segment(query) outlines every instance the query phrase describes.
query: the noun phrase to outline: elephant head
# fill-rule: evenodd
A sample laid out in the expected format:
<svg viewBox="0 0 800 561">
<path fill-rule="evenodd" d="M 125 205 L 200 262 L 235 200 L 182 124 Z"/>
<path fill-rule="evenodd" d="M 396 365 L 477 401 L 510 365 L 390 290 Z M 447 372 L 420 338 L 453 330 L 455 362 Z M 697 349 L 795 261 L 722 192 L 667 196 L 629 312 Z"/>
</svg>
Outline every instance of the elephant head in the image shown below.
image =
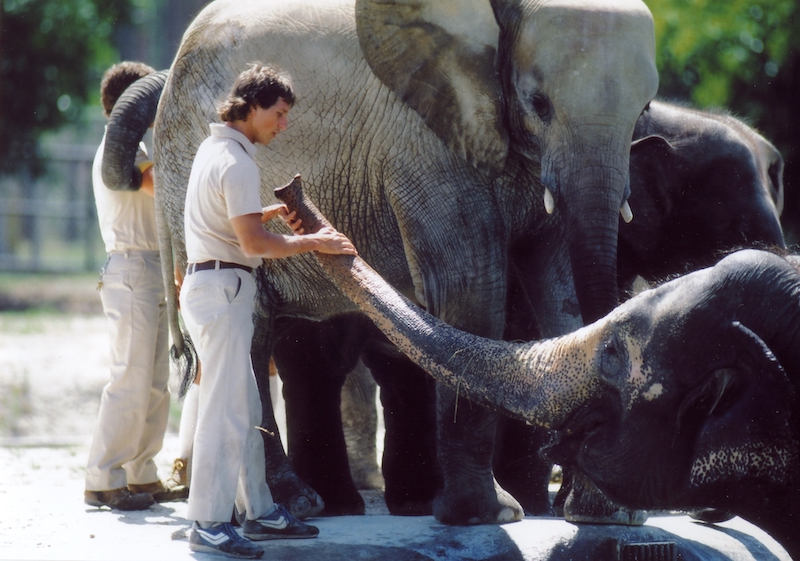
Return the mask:
<svg viewBox="0 0 800 561">
<path fill-rule="evenodd" d="M 620 223 L 618 272 L 624 287 L 638 274 L 650 281 L 659 280 L 675 273 L 689 271 L 712 265 L 723 254 L 733 249 L 758 246 L 785 247 L 779 218 L 783 204 L 783 157 L 773 145 L 745 123 L 729 115 L 704 111 L 653 101 L 637 122 L 631 149 L 631 204 L 636 210 L 638 219 L 628 224 Z"/>
<path fill-rule="evenodd" d="M 595 320 L 616 305 L 616 249 L 619 212 L 629 221 L 629 152 L 633 129 L 641 112 L 654 96 L 659 82 L 655 65 L 653 20 L 647 6 L 636 0 L 598 0 L 593 2 L 500 0 L 451 3 L 434 1 L 392 2 L 357 0 L 357 28 L 362 50 L 373 72 L 424 119 L 427 125 L 456 153 L 494 178 L 510 170 L 512 161 L 529 171 L 523 176 L 543 184 L 542 196 L 548 213 L 558 210 L 566 227 L 571 262 L 580 309 L 585 321 Z"/>
<path fill-rule="evenodd" d="M 783 258 L 764 251 L 746 250 L 730 255 L 715 266 L 677 279 L 636 296 L 605 317 L 568 335 L 523 345 L 487 339 L 459 331 L 424 312 L 394 290 L 360 259 L 317 255 L 327 273 L 389 339 L 433 377 L 475 401 L 531 423 L 555 429 L 561 437 L 549 453 L 561 463 L 578 466 L 608 497 L 634 509 L 715 507 L 731 511 L 765 528 L 795 556 L 800 550 L 795 530 L 800 510 L 800 408 L 797 398 L 800 370 L 800 270 Z M 307 231 L 315 231 L 325 220 L 301 194 L 298 180 L 278 194 L 302 219 Z"/>
</svg>

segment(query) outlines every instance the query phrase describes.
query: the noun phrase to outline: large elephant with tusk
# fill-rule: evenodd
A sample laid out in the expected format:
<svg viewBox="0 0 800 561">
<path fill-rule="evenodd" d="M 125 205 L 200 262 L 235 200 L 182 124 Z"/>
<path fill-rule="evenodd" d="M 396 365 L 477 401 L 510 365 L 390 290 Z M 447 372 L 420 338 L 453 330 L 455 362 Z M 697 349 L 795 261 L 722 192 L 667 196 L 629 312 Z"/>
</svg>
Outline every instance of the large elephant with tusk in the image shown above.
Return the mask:
<svg viewBox="0 0 800 561">
<path fill-rule="evenodd" d="M 745 247 L 785 247 L 779 218 L 783 199 L 783 157 L 770 142 L 742 121 L 720 111 L 708 112 L 653 99 L 636 123 L 631 150 L 630 200 L 638 215 L 634 221 L 619 225 L 618 276 L 623 300 L 630 296 L 631 286 L 637 274 L 649 283 L 712 265 L 724 254 Z M 430 495 L 436 484 L 435 464 L 424 462 L 435 447 L 433 422 L 426 423 L 425 385 L 417 373 L 400 375 L 386 370 L 386 361 L 377 361 L 374 352 L 363 340 L 369 335 L 358 319 L 345 328 L 346 316 L 340 316 L 326 323 L 295 319 L 276 349 L 284 384 L 284 394 L 289 412 L 287 420 L 293 444 L 290 451 L 293 468 L 324 497 L 327 511 L 352 512 L 360 499 L 353 486 L 345 452 L 339 398 L 346 374 L 357 362 L 360 351 L 381 387 L 387 425 L 384 465 L 391 479 L 393 468 L 407 476 L 406 494 Z M 543 463 L 538 452 L 549 436 L 512 419 L 500 417 L 492 462 L 496 479 L 531 514 L 548 514 L 552 510 L 548 490 L 551 466 Z M 527 261 L 520 246 L 512 254 L 505 340 L 537 340 L 539 336 L 534 320 L 536 311 L 525 306 Z M 559 512 L 570 488 L 567 483 L 556 498 Z M 374 393 L 361 405 L 374 411 Z M 401 458 L 395 450 L 408 451 Z M 398 395 L 405 387 L 414 390 Z"/>
<path fill-rule="evenodd" d="M 528 285 L 540 332 L 556 336 L 606 314 L 617 303 L 616 254 L 619 212 L 628 218 L 629 146 L 636 120 L 657 90 L 652 16 L 640 0 L 466 0 L 460 1 L 302 0 L 297 2 L 218 0 L 205 8 L 187 30 L 165 85 L 155 122 L 154 146 L 161 231 L 183 265 L 183 200 L 192 157 L 215 117 L 215 106 L 247 63 L 257 60 L 283 68 L 293 76 L 298 96 L 287 131 L 259 153 L 265 205 L 272 200 L 272 187 L 301 172 L 311 194 L 334 224 L 354 241 L 365 258 L 394 286 L 441 319 L 468 332 L 499 339 L 503 336 L 510 248 L 524 235 L 535 274 Z M 520 505 L 495 485 L 491 464 L 496 415 L 459 398 L 457 393 L 443 386 L 437 391 L 438 451 L 444 485 L 433 512 L 446 523 L 489 523 L 522 516 Z M 277 336 L 278 317 L 325 318 L 354 308 L 322 274 L 312 257 L 302 257 L 264 263 L 257 273 L 259 291 L 253 357 L 257 375 L 266 378 L 268 360 Z M 269 472 L 283 475 L 270 483 L 279 499 L 304 493 L 280 459 L 279 442 L 267 441 Z M 270 401 L 264 394 L 265 424 L 273 425 Z M 396 363 L 407 360 L 389 348 L 384 352 Z M 169 290 L 172 269 L 164 268 Z"/>
<path fill-rule="evenodd" d="M 745 518 L 769 532 L 794 559 L 800 558 L 800 398 L 800 259 L 758 250 L 741 250 L 721 260 L 717 265 L 683 276 L 634 297 L 594 323 L 564 336 L 528 343 L 512 343 L 487 339 L 455 329 L 420 309 L 392 288 L 360 258 L 317 255 L 322 266 L 336 283 L 395 345 L 439 382 L 451 386 L 470 399 L 515 418 L 557 431 L 558 437 L 547 453 L 555 462 L 576 467 L 611 498 L 631 508 L 687 510 L 700 507 L 714 507 Z M 310 232 L 326 222 L 295 181 L 279 192 L 291 209 L 296 209 Z"/>
</svg>

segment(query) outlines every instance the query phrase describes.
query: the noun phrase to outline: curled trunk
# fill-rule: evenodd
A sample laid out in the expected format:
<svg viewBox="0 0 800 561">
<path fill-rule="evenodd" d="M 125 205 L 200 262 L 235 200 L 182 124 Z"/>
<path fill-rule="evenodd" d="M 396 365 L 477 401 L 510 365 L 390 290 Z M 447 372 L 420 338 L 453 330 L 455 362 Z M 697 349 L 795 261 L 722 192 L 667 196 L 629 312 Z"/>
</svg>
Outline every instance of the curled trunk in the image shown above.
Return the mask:
<svg viewBox="0 0 800 561">
<path fill-rule="evenodd" d="M 525 344 L 518 344 L 488 339 L 458 330 L 424 311 L 405 298 L 385 281 L 360 258 L 336 255 L 316 254 L 322 266 L 347 297 L 351 299 L 401 351 L 438 381 L 447 385 L 471 400 L 514 417 L 548 427 L 556 426 L 596 389 L 584 385 L 577 378 L 585 379 L 585 370 L 567 367 L 581 360 L 575 353 L 584 346 L 576 342 L 592 334 L 585 329 L 561 338 Z M 291 184 L 276 190 L 276 196 L 301 218 L 306 232 L 313 232 L 330 225 L 302 191 L 300 177 L 296 176 Z"/>
<path fill-rule="evenodd" d="M 169 71 L 161 71 L 142 77 L 127 88 L 115 103 L 107 126 L 102 167 L 102 178 L 107 187 L 114 190 L 138 190 L 141 185 L 142 177 L 141 171 L 134 165 L 138 144 L 154 121 L 161 93 Z"/>
</svg>

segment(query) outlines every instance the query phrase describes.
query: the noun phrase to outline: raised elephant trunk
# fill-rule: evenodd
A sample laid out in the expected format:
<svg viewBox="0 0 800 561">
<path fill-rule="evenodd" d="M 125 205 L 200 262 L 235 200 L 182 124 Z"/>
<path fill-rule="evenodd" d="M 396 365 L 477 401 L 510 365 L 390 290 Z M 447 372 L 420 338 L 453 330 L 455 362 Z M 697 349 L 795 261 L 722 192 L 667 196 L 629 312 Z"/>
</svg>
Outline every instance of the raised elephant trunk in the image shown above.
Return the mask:
<svg viewBox="0 0 800 561">
<path fill-rule="evenodd" d="M 108 188 L 116 190 L 137 190 L 141 186 L 142 176 L 141 171 L 135 165 L 136 149 L 147 130 L 154 122 L 159 101 L 168 73 L 166 69 L 141 78 L 129 86 L 118 99 L 114 106 L 107 125 L 102 172 L 103 181 Z"/>
<path fill-rule="evenodd" d="M 316 254 L 323 268 L 340 288 L 376 325 L 386 336 L 414 362 L 440 382 L 448 385 L 471 400 L 518 418 L 543 426 L 556 427 L 597 388 L 582 386 L 576 378 L 584 373 L 569 366 L 578 364 L 580 357 L 570 355 L 566 348 L 583 349 L 586 344 L 575 344 L 577 340 L 589 336 L 590 332 L 584 329 L 561 338 L 523 344 L 488 339 L 458 330 L 424 311 L 409 301 L 387 283 L 363 259 L 336 255 Z M 289 185 L 276 190 L 276 196 L 298 215 L 308 233 L 330 225 L 302 191 L 299 174 Z"/>
</svg>

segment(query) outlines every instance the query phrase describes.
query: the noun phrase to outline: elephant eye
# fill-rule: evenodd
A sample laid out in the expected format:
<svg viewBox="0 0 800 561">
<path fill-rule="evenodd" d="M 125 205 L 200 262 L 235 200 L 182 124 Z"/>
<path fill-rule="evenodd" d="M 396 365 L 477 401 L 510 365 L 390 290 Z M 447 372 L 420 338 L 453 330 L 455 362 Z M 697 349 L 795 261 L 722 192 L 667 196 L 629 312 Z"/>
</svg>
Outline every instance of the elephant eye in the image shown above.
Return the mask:
<svg viewBox="0 0 800 561">
<path fill-rule="evenodd" d="M 615 381 L 623 372 L 626 360 L 621 347 L 621 342 L 616 334 L 603 343 L 600 349 L 599 371 L 601 376 L 609 381 Z"/>
<path fill-rule="evenodd" d="M 548 122 L 551 114 L 551 105 L 547 97 L 540 93 L 533 93 L 530 98 L 530 104 L 534 111 L 542 121 Z"/>
</svg>

